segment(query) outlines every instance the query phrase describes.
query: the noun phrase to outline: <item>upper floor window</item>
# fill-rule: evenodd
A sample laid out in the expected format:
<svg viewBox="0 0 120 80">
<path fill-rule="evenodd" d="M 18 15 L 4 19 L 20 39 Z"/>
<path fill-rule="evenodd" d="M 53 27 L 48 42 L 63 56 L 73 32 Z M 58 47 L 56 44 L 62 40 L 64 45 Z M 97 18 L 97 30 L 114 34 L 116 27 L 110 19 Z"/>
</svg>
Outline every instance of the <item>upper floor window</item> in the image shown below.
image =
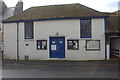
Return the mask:
<svg viewBox="0 0 120 80">
<path fill-rule="evenodd" d="M 89 19 L 82 19 L 84 20 L 80 20 L 80 34 L 81 38 L 91 38 L 92 37 L 91 26 L 91 20 Z"/>
<path fill-rule="evenodd" d="M 33 22 L 25 22 L 25 39 L 33 39 L 34 35 L 33 34 L 34 29 L 33 31 Z"/>
</svg>

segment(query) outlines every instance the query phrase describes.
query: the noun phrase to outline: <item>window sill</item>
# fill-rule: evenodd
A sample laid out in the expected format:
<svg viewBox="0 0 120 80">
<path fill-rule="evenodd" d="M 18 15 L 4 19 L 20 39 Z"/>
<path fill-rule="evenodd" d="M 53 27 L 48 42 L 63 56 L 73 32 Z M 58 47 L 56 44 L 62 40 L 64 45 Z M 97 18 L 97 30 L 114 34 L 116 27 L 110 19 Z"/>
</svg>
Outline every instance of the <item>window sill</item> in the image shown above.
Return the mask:
<svg viewBox="0 0 120 80">
<path fill-rule="evenodd" d="M 24 39 L 24 41 L 34 41 L 34 39 Z"/>
<path fill-rule="evenodd" d="M 85 50 L 88 51 L 100 51 L 100 48 L 99 50 L 97 49 L 92 49 L 90 50 Z"/>
<path fill-rule="evenodd" d="M 90 37 L 92 38 L 79 38 L 82 40 L 92 40 L 94 38 Z"/>
<path fill-rule="evenodd" d="M 80 37 L 81 39 L 88 38 L 93 38 L 91 37 Z"/>
<path fill-rule="evenodd" d="M 48 50 L 46 49 L 36 49 L 39 50 Z"/>
<path fill-rule="evenodd" d="M 66 49 L 69 50 L 80 50 L 78 49 Z"/>
</svg>

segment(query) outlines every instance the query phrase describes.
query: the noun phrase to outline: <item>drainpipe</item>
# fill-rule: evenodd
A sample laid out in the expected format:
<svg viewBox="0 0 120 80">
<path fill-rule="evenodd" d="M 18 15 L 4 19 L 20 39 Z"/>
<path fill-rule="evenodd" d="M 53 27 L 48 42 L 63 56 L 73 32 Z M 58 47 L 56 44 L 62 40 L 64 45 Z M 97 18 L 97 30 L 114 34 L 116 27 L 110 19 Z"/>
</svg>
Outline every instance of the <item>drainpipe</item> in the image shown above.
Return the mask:
<svg viewBox="0 0 120 80">
<path fill-rule="evenodd" d="M 105 60 L 107 60 L 107 35 L 105 34 Z M 108 21 L 106 21 L 107 17 L 105 17 L 105 33 L 106 33 L 107 26 L 106 22 Z"/>
<path fill-rule="evenodd" d="M 2 52 L 2 59 L 3 61 L 4 53 L 4 24 L 2 23 L 3 24 L 2 27 L 2 49 L 3 47 Z"/>
<path fill-rule="evenodd" d="M 19 62 L 19 23 L 17 23 L 17 59 Z"/>
</svg>

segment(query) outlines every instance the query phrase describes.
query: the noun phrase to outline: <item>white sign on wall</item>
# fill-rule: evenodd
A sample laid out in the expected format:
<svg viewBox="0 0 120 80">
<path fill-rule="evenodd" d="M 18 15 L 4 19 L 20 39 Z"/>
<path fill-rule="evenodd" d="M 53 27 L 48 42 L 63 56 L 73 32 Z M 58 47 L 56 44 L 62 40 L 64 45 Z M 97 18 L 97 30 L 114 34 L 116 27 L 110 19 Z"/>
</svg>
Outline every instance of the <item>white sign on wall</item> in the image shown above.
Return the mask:
<svg viewBox="0 0 120 80">
<path fill-rule="evenodd" d="M 100 50 L 100 40 L 86 40 L 86 50 Z"/>
<path fill-rule="evenodd" d="M 51 45 L 51 50 L 56 50 L 56 45 Z"/>
</svg>

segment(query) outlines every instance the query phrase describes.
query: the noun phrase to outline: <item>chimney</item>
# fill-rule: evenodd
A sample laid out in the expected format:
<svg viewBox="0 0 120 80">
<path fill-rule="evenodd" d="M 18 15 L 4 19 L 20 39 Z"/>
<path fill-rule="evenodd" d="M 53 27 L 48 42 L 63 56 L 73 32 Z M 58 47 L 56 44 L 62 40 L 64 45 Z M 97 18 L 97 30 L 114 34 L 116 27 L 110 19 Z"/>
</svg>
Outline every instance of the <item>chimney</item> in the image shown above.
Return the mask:
<svg viewBox="0 0 120 80">
<path fill-rule="evenodd" d="M 22 0 L 19 0 L 17 4 L 16 5 L 15 9 L 14 14 L 15 15 L 23 11 L 23 4 Z"/>
<path fill-rule="evenodd" d="M 7 6 L 3 0 L 0 1 L 2 4 L 2 8 L 3 10 L 7 9 Z"/>
<path fill-rule="evenodd" d="M 21 0 L 17 1 L 20 2 L 24 2 Z"/>
</svg>

